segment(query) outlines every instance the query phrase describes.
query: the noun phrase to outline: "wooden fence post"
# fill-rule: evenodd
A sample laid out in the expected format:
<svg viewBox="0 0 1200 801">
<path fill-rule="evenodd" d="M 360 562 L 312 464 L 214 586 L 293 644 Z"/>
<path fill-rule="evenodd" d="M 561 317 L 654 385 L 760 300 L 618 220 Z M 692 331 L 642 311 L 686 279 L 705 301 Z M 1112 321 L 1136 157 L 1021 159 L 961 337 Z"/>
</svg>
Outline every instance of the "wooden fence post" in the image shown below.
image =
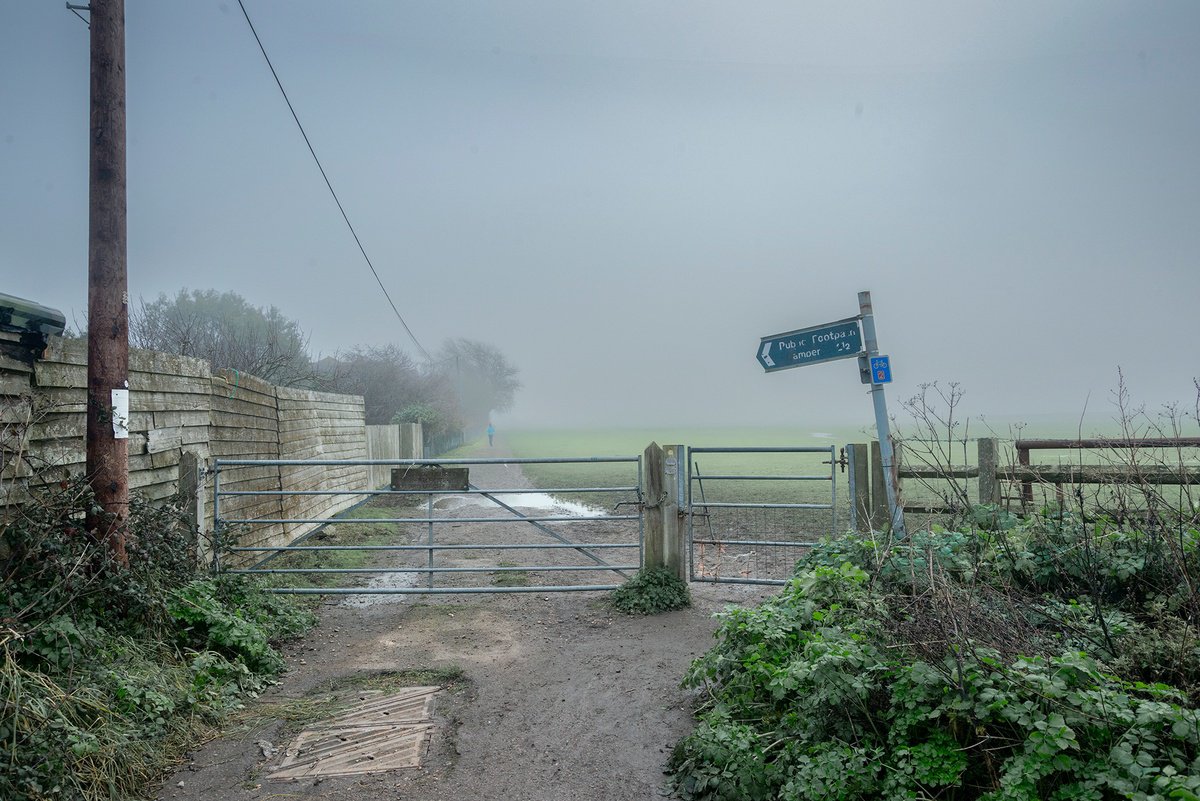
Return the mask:
<svg viewBox="0 0 1200 801">
<path fill-rule="evenodd" d="M 858 532 L 866 533 L 871 531 L 871 519 L 872 509 L 871 504 L 870 467 L 867 445 L 862 443 L 846 444 L 848 480 L 850 485 L 849 490 L 851 509 L 851 527 Z"/>
<path fill-rule="evenodd" d="M 892 441 L 892 447 L 893 453 L 892 474 L 891 478 L 895 491 L 896 504 L 902 511 L 904 507 L 904 500 L 903 485 L 901 477 L 901 472 L 903 468 L 904 454 L 904 449 L 902 441 Z M 891 518 L 889 513 L 889 525 L 891 522 Z"/>
<path fill-rule="evenodd" d="M 998 506 L 1001 502 L 1000 482 L 998 472 L 999 464 L 996 438 L 980 438 L 977 443 L 979 475 L 978 482 L 978 502 L 983 505 L 994 505 Z"/>
<path fill-rule="evenodd" d="M 179 466 L 178 495 L 179 502 L 189 526 L 196 532 L 196 555 L 198 563 L 202 565 L 208 564 L 211 559 L 211 551 L 203 488 L 204 463 L 195 452 L 186 451 L 181 454 Z"/>
</svg>

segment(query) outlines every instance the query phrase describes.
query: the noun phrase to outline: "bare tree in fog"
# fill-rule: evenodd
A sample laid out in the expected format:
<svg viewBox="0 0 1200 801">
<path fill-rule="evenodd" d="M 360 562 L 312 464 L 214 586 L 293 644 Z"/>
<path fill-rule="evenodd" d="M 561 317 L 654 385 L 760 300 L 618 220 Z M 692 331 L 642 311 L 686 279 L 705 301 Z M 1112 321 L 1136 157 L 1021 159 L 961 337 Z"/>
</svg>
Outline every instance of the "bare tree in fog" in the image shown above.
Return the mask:
<svg viewBox="0 0 1200 801">
<path fill-rule="evenodd" d="M 277 307 L 262 308 L 252 305 L 237 293 L 182 289 L 172 299 L 163 294 L 149 303 L 142 299 L 130 313 L 130 344 L 137 347 L 210 360 L 214 368 L 234 368 L 279 385 L 309 387 L 316 385 L 316 373 L 307 349 L 307 336 L 296 321 L 286 318 Z"/>
</svg>

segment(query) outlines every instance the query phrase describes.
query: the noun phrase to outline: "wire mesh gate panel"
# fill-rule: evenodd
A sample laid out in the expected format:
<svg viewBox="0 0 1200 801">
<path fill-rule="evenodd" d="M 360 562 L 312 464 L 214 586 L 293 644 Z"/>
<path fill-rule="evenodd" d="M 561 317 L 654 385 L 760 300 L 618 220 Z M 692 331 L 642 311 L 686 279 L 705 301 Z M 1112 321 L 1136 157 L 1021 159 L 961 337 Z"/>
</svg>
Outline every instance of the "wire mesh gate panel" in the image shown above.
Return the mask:
<svg viewBox="0 0 1200 801">
<path fill-rule="evenodd" d="M 795 562 L 808 546 L 837 529 L 837 500 L 835 447 L 808 447 L 689 448 L 687 483 L 690 577 L 692 581 L 763 584 L 783 584 L 790 578 Z"/>
<path fill-rule="evenodd" d="M 640 568 L 643 536 L 640 496 L 641 458 L 636 456 L 527 459 L 316 460 L 216 460 L 214 467 L 214 512 L 219 572 L 270 577 L 273 593 L 361 595 L 589 591 L 614 589 Z M 393 467 L 393 482 L 388 488 L 321 488 L 320 471 L 341 471 L 343 487 L 348 467 L 362 470 L 371 465 Z M 248 489 L 239 476 L 260 473 L 266 468 L 313 470 L 312 490 Z M 308 510 L 333 506 L 347 507 L 335 517 L 317 515 Z M 525 471 L 555 484 L 548 488 L 534 488 Z"/>
</svg>

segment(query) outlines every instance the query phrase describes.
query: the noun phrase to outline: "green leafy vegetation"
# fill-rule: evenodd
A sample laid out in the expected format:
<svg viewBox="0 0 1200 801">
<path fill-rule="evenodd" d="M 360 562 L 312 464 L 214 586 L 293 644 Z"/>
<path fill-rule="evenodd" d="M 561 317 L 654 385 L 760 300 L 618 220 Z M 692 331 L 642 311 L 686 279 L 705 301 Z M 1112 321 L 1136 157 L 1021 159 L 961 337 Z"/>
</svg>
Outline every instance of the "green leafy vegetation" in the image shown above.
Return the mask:
<svg viewBox="0 0 1200 801">
<path fill-rule="evenodd" d="M 108 560 L 108 551 L 82 530 L 82 520 L 93 500 L 83 483 L 67 482 L 25 505 L 0 527 L 0 743 L 0 798 L 13 801 L 49 799 L 117 799 L 140 796 L 180 754 L 203 739 L 225 714 L 262 689 L 283 666 L 275 645 L 311 625 L 311 614 L 284 598 L 260 593 L 254 583 L 234 577 L 212 579 L 196 571 L 195 532 L 170 507 L 154 507 L 135 499 L 131 506 L 128 542 L 130 565 L 126 570 Z"/>
<path fill-rule="evenodd" d="M 673 787 L 684 799 L 1037 799 L 1194 798 L 1200 791 L 1200 600 L 1194 586 L 1200 574 L 1200 531 L 1144 533 L 1047 514 L 1020 523 L 1007 519 L 990 530 L 920 532 L 901 544 L 846 537 L 825 542 L 798 564 L 794 578 L 781 593 L 755 608 L 724 611 L 715 647 L 694 663 L 684 681 L 701 693 L 698 726 L 672 754 Z"/>
<path fill-rule="evenodd" d="M 630 615 L 650 615 L 685 608 L 691 605 L 691 598 L 687 583 L 678 578 L 674 573 L 664 567 L 652 567 L 640 570 L 628 581 L 613 592 L 612 599 L 614 606 L 620 611 Z"/>
<path fill-rule="evenodd" d="M 390 423 L 419 423 L 427 433 L 434 435 L 443 433 L 451 427 L 459 425 L 459 421 L 448 416 L 446 411 L 428 403 L 419 403 L 406 406 L 397 411 L 391 419 Z"/>
</svg>

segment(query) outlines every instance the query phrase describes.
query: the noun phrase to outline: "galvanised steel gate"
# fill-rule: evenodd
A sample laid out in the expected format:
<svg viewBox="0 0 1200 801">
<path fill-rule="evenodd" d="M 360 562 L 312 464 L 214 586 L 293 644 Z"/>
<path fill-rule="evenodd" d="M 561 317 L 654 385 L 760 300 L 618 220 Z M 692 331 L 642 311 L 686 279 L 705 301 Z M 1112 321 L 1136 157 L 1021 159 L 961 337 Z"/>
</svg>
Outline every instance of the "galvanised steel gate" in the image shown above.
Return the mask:
<svg viewBox="0 0 1200 801">
<path fill-rule="evenodd" d="M 640 567 L 643 541 L 640 457 L 384 460 L 215 460 L 214 469 L 215 570 L 223 573 L 272 577 L 272 593 L 360 595 L 593 591 L 614 589 Z M 574 481 L 547 489 L 531 487 L 521 466 L 535 466 Z M 370 466 L 387 466 L 399 470 L 391 488 L 366 487 Z M 277 486 L 306 485 L 311 489 L 263 489 L 264 476 L 280 475 Z M 602 481 L 580 481 L 590 471 Z M 323 489 L 322 484 L 351 488 Z M 603 506 L 582 501 L 596 498 Z"/>
<path fill-rule="evenodd" d="M 790 577 L 796 560 L 812 543 L 837 530 L 837 500 L 835 447 L 719 447 L 689 449 L 687 482 L 688 498 L 689 575 L 692 581 L 755 584 L 785 584 Z M 708 472 L 701 472 L 701 459 L 706 463 Z"/>
</svg>

